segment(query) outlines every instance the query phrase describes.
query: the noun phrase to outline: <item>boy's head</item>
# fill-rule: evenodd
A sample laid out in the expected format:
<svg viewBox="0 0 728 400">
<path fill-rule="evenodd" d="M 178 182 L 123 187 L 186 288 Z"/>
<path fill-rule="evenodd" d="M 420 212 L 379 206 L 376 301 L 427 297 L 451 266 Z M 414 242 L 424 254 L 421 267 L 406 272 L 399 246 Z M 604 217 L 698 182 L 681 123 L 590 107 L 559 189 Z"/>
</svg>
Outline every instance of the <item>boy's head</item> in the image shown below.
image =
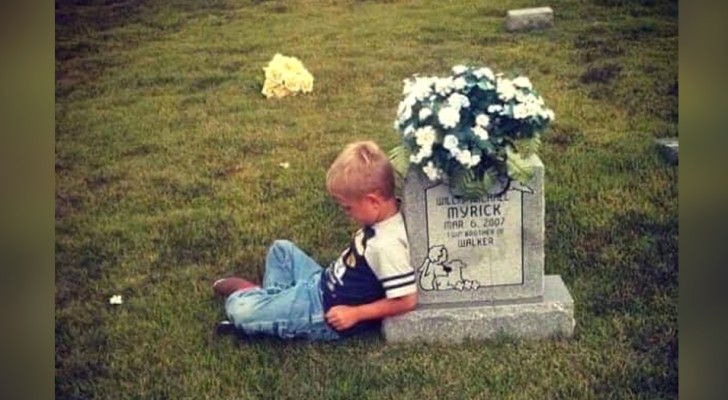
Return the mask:
<svg viewBox="0 0 728 400">
<path fill-rule="evenodd" d="M 396 204 L 395 197 L 395 178 L 393 168 L 386 154 L 373 141 L 362 141 L 349 144 L 344 149 L 337 157 L 327 172 L 326 183 L 327 191 L 342 207 L 347 214 L 357 222 L 363 225 L 373 224 L 388 214 L 392 204 Z"/>
</svg>

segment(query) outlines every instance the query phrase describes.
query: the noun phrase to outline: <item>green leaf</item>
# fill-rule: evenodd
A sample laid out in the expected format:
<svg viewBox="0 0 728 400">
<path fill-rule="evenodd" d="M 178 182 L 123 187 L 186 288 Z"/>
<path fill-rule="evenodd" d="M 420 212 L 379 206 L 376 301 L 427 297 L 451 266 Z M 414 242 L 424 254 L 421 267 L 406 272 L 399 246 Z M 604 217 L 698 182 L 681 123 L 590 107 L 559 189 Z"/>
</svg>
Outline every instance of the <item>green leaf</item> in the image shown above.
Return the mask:
<svg viewBox="0 0 728 400">
<path fill-rule="evenodd" d="M 400 145 L 390 150 L 388 155 L 394 169 L 401 177 L 405 177 L 409 168 L 409 164 L 410 152 L 404 145 Z"/>
<path fill-rule="evenodd" d="M 487 90 L 494 89 L 495 87 L 495 86 L 486 80 L 484 81 L 479 81 L 477 84 L 477 86 L 481 89 L 485 91 Z"/>
<path fill-rule="evenodd" d="M 528 157 L 534 154 L 537 154 L 542 142 L 541 142 L 539 134 L 534 133 L 534 136 L 528 139 L 522 139 L 516 141 L 516 147 L 519 153 L 523 154 L 523 157 Z"/>
<path fill-rule="evenodd" d="M 467 169 L 458 169 L 452 176 L 450 180 L 450 192 L 456 197 L 471 200 L 480 198 L 489 193 L 489 190 L 497 184 L 497 180 L 493 174 L 487 173 L 480 179 L 476 176 L 472 170 Z"/>
<path fill-rule="evenodd" d="M 493 188 L 499 185 L 498 174 L 495 168 L 492 167 L 486 170 L 482 179 L 483 183 L 482 183 L 486 190 L 489 191 Z"/>
<path fill-rule="evenodd" d="M 533 174 L 533 169 L 517 151 L 511 146 L 506 146 L 505 150 L 507 155 L 506 162 L 509 176 L 514 179 L 524 184 L 530 180 Z"/>
<path fill-rule="evenodd" d="M 495 150 L 494 146 L 490 140 L 479 140 L 477 142 L 477 146 L 482 150 L 483 155 L 488 155 L 492 154 Z"/>
</svg>

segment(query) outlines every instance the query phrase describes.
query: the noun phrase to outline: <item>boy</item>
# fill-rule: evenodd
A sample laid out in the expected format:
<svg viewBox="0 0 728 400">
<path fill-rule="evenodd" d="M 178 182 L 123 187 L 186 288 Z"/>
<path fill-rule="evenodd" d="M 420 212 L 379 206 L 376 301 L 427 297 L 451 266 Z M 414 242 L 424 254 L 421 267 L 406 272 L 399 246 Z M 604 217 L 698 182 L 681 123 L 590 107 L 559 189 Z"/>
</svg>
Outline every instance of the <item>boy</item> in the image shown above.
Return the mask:
<svg viewBox="0 0 728 400">
<path fill-rule="evenodd" d="M 341 152 L 327 172 L 326 187 L 329 194 L 341 207 L 343 211 L 361 227 L 354 235 L 349 246 L 337 260 L 324 269 L 289 241 L 275 241 L 268 252 L 262 287 L 239 278 L 220 279 L 213 284 L 214 292 L 227 297 L 225 308 L 231 325 L 247 334 L 266 334 L 286 338 L 306 338 L 310 340 L 334 340 L 372 329 L 378 329 L 383 318 L 404 313 L 416 308 L 417 298 L 414 270 L 410 263 L 408 244 L 404 223 L 395 194 L 394 171 L 386 155 L 373 141 L 351 143 Z"/>
</svg>

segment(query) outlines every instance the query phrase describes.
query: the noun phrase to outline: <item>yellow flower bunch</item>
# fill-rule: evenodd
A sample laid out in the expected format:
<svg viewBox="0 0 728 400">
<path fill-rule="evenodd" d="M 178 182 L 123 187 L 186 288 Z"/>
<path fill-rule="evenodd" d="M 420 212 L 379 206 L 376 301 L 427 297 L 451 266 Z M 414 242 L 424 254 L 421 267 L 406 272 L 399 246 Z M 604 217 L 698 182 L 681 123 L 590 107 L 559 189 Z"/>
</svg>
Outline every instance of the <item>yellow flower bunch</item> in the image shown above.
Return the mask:
<svg viewBox="0 0 728 400">
<path fill-rule="evenodd" d="M 270 62 L 267 67 L 263 68 L 265 72 L 265 82 L 261 93 L 268 98 L 280 98 L 285 96 L 302 92 L 311 92 L 313 87 L 313 77 L 306 69 L 300 60 L 294 57 L 288 57 L 277 53 Z"/>
</svg>

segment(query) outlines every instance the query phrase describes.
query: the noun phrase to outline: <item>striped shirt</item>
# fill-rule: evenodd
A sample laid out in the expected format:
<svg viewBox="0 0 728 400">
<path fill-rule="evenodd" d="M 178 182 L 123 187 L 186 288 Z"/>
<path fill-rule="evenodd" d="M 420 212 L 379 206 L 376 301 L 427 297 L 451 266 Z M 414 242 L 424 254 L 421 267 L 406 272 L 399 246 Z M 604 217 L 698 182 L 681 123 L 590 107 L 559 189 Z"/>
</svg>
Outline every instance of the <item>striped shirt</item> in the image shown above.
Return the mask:
<svg viewBox="0 0 728 400">
<path fill-rule="evenodd" d="M 336 261 L 324 270 L 322 280 L 323 302 L 325 311 L 336 305 L 358 305 L 367 304 L 383 298 L 397 298 L 416 292 L 415 273 L 410 262 L 409 249 L 404 222 L 400 212 L 393 216 L 370 227 L 364 227 L 354 234 L 349 246 Z M 339 333 L 345 336 L 367 329 L 378 327 L 381 321 L 364 321 L 347 330 Z"/>
</svg>

